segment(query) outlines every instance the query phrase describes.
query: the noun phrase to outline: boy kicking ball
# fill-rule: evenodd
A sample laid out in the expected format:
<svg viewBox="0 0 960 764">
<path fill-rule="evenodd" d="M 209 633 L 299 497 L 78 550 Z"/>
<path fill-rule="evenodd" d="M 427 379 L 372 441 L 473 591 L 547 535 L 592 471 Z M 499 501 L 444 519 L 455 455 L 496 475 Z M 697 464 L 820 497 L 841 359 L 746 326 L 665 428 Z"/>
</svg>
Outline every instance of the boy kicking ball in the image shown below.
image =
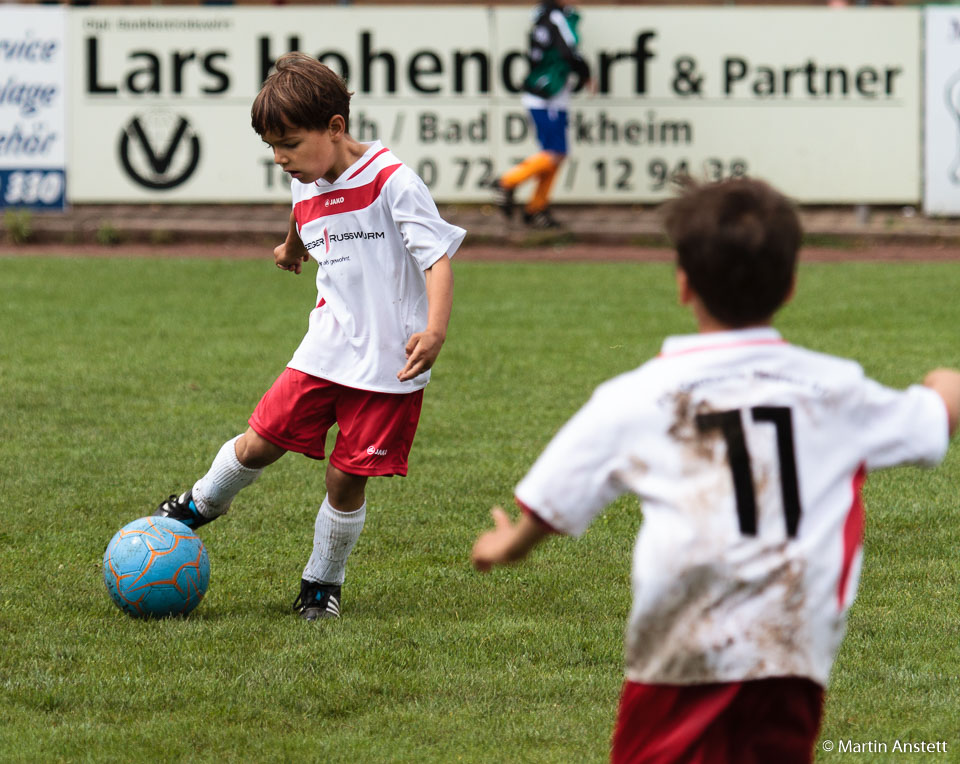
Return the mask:
<svg viewBox="0 0 960 764">
<path fill-rule="evenodd" d="M 339 617 L 346 561 L 363 528 L 366 512 L 365 487 L 369 476 L 406 475 L 408 456 L 418 423 L 423 392 L 446 336 L 452 305 L 453 277 L 449 259 L 463 240 L 465 231 L 442 220 L 424 183 L 381 143 L 358 143 L 348 133 L 350 93 L 334 71 L 304 54 L 293 53 L 282 56 L 252 105 L 252 127 L 273 150 L 275 162 L 291 176 L 293 203 L 286 240 L 273 251 L 277 267 L 297 274 L 312 256 L 317 262 L 317 304 L 310 313 L 307 333 L 287 366 L 250 416 L 248 429 L 222 446 L 207 473 L 189 490 L 162 503 L 155 514 L 172 517 L 195 529 L 227 512 L 235 496 L 288 450 L 323 460 L 327 430 L 336 423 L 340 428 L 326 468 L 326 493 L 316 519 L 312 553 L 306 565 L 294 607 L 305 620 Z"/>
<path fill-rule="evenodd" d="M 471 557 L 479 571 L 520 559 L 551 532 L 580 535 L 609 502 L 630 491 L 643 503 L 643 521 L 633 553 L 633 602 L 626 634 L 626 673 L 612 745 L 612 762 L 810 762 L 819 731 L 825 684 L 845 630 L 845 615 L 855 596 L 861 563 L 864 513 L 860 492 L 868 471 L 902 464 L 935 465 L 943 459 L 960 416 L 960 373 L 939 368 L 905 391 L 891 390 L 865 377 L 859 364 L 792 346 L 771 326 L 772 316 L 792 295 L 801 230 L 795 210 L 785 197 L 760 181 L 744 179 L 690 188 L 667 208 L 666 229 L 677 250 L 677 284 L 680 301 L 692 310 L 700 333 L 666 338 L 659 357 L 600 386 L 586 405 L 560 430 L 515 491 L 522 515 L 515 524 L 500 507 L 493 510 L 495 528 L 478 538 Z"/>
</svg>

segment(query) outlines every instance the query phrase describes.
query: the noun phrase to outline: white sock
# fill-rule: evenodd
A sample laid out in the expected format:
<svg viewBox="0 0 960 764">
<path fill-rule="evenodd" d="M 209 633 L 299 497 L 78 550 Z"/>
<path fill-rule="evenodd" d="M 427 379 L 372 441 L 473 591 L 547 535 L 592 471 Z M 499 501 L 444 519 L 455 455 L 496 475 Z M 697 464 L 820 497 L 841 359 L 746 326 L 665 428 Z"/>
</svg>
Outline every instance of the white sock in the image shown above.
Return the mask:
<svg viewBox="0 0 960 764">
<path fill-rule="evenodd" d="M 333 508 L 326 496 L 321 505 L 316 519 L 313 552 L 303 572 L 303 578 L 310 581 L 328 584 L 343 584 L 345 577 L 345 568 L 346 562 L 363 528 L 366 511 L 366 502 L 357 510 L 349 513 L 341 512 Z"/>
<path fill-rule="evenodd" d="M 227 512 L 233 499 L 241 489 L 253 483 L 264 470 L 247 468 L 240 463 L 236 456 L 235 443 L 242 436 L 238 435 L 222 446 L 207 473 L 197 481 L 192 490 L 193 500 L 199 512 L 205 517 L 214 518 Z"/>
</svg>

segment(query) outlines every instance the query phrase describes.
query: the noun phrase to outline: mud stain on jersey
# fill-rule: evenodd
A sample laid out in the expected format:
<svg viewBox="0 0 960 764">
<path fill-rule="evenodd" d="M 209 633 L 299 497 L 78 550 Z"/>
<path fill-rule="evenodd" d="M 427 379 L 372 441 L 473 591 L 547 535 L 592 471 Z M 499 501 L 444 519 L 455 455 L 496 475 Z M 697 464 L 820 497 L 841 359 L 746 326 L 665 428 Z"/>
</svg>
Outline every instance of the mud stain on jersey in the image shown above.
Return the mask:
<svg viewBox="0 0 960 764">
<path fill-rule="evenodd" d="M 758 656 L 766 656 L 766 661 L 759 662 L 745 675 L 746 679 L 766 676 L 772 665 L 778 673 L 809 674 L 811 668 L 807 663 L 807 646 L 810 641 L 805 619 L 806 599 L 804 583 L 805 566 L 802 559 L 788 556 L 786 542 L 782 546 L 783 562 L 769 572 L 767 577 L 758 583 L 758 587 L 771 602 L 769 609 L 746 630 L 745 639 L 756 647 Z"/>
<path fill-rule="evenodd" d="M 627 485 L 632 485 L 637 481 L 647 476 L 650 472 L 650 467 L 648 463 L 635 455 L 631 454 L 628 459 L 628 464 L 625 469 L 617 471 L 614 476 Z"/>
<path fill-rule="evenodd" d="M 753 579 L 722 580 L 722 571 L 711 565 L 697 566 L 678 577 L 675 587 L 641 622 L 632 624 L 627 636 L 626 657 L 628 672 L 636 677 L 653 676 L 657 682 L 709 682 L 792 674 L 809 675 L 806 646 L 809 639 L 804 623 L 805 596 L 803 586 L 804 571 L 802 561 L 788 556 L 786 544 L 761 551 L 767 572 Z"/>
<path fill-rule="evenodd" d="M 697 461 L 715 461 L 719 444 L 722 440 L 722 433 L 718 430 L 701 430 L 697 423 L 697 416 L 717 412 L 707 401 L 694 402 L 690 392 L 679 392 L 672 396 L 673 412 L 673 421 L 666 434 L 683 447 L 686 455 Z"/>
<path fill-rule="evenodd" d="M 727 450 L 722 431 L 718 428 L 704 429 L 699 426 L 697 420 L 700 416 L 717 413 L 717 409 L 707 401 L 694 401 L 690 392 L 682 391 L 676 393 L 667 400 L 672 409 L 672 423 L 667 432 L 668 436 L 676 442 L 680 449 L 680 470 L 681 488 L 687 496 L 680 502 L 686 509 L 699 515 L 703 523 L 713 524 L 716 513 L 732 490 Z"/>
<path fill-rule="evenodd" d="M 654 614 L 650 614 L 642 622 L 631 625 L 626 638 L 626 661 L 628 668 L 638 671 L 655 670 L 658 674 L 669 668 L 668 674 L 680 677 L 708 675 L 710 670 L 707 654 L 702 650 L 677 649 L 684 638 L 689 636 L 687 621 L 690 613 L 706 614 L 708 609 L 712 575 L 707 568 L 699 567 L 687 571 L 683 576 L 679 577 L 672 591 L 661 598 Z"/>
<path fill-rule="evenodd" d="M 667 434 L 680 451 L 676 491 L 670 499 L 692 532 L 674 554 L 664 557 L 663 583 L 651 591 L 639 590 L 635 596 L 640 610 L 628 629 L 625 650 L 628 676 L 637 681 L 680 683 L 725 681 L 787 675 L 808 676 L 813 672 L 805 586 L 806 565 L 787 539 L 781 537 L 743 536 L 737 527 L 738 516 L 728 441 L 731 426 L 725 436 L 718 405 L 684 390 L 667 394 L 659 401 L 670 422 Z M 767 459 L 752 459 L 748 463 L 758 504 L 758 526 L 773 531 L 784 527 L 778 464 Z M 777 453 L 773 433 L 759 427 L 759 451 Z M 707 427 L 700 426 L 706 415 L 713 415 Z"/>
</svg>

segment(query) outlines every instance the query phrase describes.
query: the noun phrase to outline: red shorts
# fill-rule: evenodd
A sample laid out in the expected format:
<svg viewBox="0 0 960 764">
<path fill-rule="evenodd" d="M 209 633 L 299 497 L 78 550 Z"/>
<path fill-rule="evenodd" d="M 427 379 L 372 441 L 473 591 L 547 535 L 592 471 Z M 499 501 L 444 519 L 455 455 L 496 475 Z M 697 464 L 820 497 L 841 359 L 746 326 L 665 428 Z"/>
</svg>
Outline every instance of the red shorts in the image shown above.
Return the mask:
<svg viewBox="0 0 960 764">
<path fill-rule="evenodd" d="M 810 764 L 818 737 L 823 705 L 823 688 L 811 680 L 794 676 L 729 683 L 684 686 L 640 684 L 628 681 L 624 683 L 613 741 L 611 760 L 614 764 L 656 763 L 661 764 Z"/>
<path fill-rule="evenodd" d="M 407 458 L 418 426 L 423 390 L 398 394 L 368 391 L 343 386 L 287 367 L 262 398 L 248 421 L 252 429 L 274 445 L 317 459 L 324 459 L 327 430 L 335 423 L 340 427 L 330 459 L 332 465 L 347 473 L 367 476 L 407 475 Z"/>
</svg>

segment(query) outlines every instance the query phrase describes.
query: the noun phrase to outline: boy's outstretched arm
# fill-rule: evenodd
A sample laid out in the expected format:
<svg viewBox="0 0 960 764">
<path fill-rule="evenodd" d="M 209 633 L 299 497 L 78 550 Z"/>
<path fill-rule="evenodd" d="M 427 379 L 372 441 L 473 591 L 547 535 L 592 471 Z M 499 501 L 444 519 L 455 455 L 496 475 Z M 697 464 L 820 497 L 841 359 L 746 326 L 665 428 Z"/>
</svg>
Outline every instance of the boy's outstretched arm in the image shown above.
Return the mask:
<svg viewBox="0 0 960 764">
<path fill-rule="evenodd" d="M 401 382 L 412 379 L 432 367 L 444 343 L 452 310 L 453 288 L 453 273 L 449 258 L 445 253 L 425 271 L 428 318 L 426 328 L 410 337 L 405 348 L 407 362 L 403 369 L 398 372 L 397 377 Z"/>
<path fill-rule="evenodd" d="M 500 507 L 494 507 L 491 512 L 495 525 L 494 529 L 483 534 L 476 540 L 471 557 L 473 565 L 482 572 L 487 572 L 495 565 L 517 561 L 525 557 L 542 539 L 551 534 L 550 528 L 530 515 L 524 513 L 514 525 L 505 511 Z"/>
<path fill-rule="evenodd" d="M 952 369 L 939 368 L 932 371 L 926 375 L 923 384 L 938 393 L 943 400 L 948 412 L 949 432 L 951 436 L 956 432 L 960 421 L 960 372 Z"/>
<path fill-rule="evenodd" d="M 277 267 L 285 270 L 292 271 L 296 274 L 300 274 L 302 269 L 302 263 L 310 259 L 309 253 L 304 247 L 298 232 L 294 212 L 291 210 L 287 235 L 285 241 L 274 249 L 274 256 Z"/>
</svg>

